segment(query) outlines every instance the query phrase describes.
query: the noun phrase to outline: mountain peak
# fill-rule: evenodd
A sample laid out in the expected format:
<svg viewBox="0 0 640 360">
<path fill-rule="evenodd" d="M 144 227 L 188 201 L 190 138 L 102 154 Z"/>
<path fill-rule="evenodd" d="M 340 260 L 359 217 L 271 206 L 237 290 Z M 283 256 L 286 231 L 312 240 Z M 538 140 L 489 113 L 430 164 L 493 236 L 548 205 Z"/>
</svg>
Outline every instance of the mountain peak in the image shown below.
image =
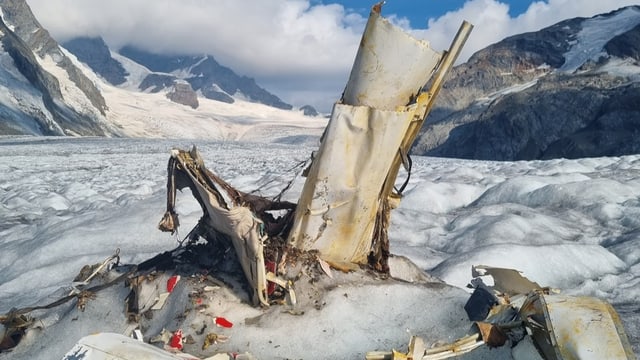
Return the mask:
<svg viewBox="0 0 640 360">
<path fill-rule="evenodd" d="M 110 128 L 105 122 L 106 103 L 99 90 L 60 48 L 57 43 L 39 23 L 24 0 L 0 0 L 0 6 L 3 15 L 1 23 L 2 29 L 1 39 L 3 51 L 7 53 L 12 61 L 7 66 L 15 68 L 7 73 L 7 78 L 4 82 L 13 104 L 0 103 L 0 108 L 8 108 L 7 113 L 12 115 L 5 118 L 6 126 L 19 133 L 42 135 L 59 135 L 72 134 L 105 136 L 116 133 L 114 129 Z M 69 85 L 61 86 L 61 82 L 68 82 Z"/>
<path fill-rule="evenodd" d="M 284 102 L 279 98 L 256 84 L 255 80 L 246 76 L 239 76 L 231 69 L 218 63 L 213 56 L 208 54 L 200 55 L 170 55 L 153 53 L 130 46 L 126 46 L 119 50 L 120 54 L 146 67 L 152 71 L 160 74 L 151 75 L 143 81 L 146 89 L 152 86 L 157 89 L 167 88 L 167 84 L 173 84 L 168 77 L 185 80 L 190 84 L 194 91 L 198 91 L 206 98 L 226 102 L 233 102 L 236 97 L 282 109 L 291 110 L 292 106 Z"/>
<path fill-rule="evenodd" d="M 476 53 L 467 62 L 456 67 L 446 82 L 424 130 L 412 151 L 424 155 L 494 160 L 524 160 L 566 157 L 614 156 L 640 152 L 640 144 L 629 129 L 637 129 L 640 124 L 640 103 L 632 100 L 640 97 L 640 6 L 631 6 L 590 18 L 576 18 L 563 21 L 538 31 L 511 36 Z"/>
<path fill-rule="evenodd" d="M 126 75 L 129 75 L 122 65 L 122 64 L 112 58 L 110 51 L 107 45 L 101 37 L 80 37 L 69 40 L 61 45 L 76 56 L 78 60 L 84 63 L 110 83 L 114 85 L 120 85 L 126 82 Z"/>
</svg>

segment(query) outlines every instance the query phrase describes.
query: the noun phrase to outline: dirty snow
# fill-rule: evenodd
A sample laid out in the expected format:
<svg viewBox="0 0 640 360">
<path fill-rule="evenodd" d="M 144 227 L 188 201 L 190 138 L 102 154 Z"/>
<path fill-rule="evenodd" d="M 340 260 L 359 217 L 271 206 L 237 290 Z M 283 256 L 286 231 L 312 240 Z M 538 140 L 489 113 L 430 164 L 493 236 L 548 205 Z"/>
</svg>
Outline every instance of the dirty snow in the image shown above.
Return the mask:
<svg viewBox="0 0 640 360">
<path fill-rule="evenodd" d="M 393 212 L 390 233 L 392 253 L 408 257 L 422 269 L 454 286 L 450 287 L 430 287 L 383 281 L 358 284 L 342 283 L 326 296 L 322 310 L 307 309 L 303 316 L 293 316 L 273 307 L 269 310 L 251 308 L 235 290 L 218 290 L 216 311 L 237 325 L 222 332 L 232 339 L 215 350 L 223 351 L 250 352 L 262 359 L 295 358 L 363 358 L 366 351 L 395 349 L 404 350 L 411 335 L 423 336 L 428 342 L 450 341 L 466 332 L 468 325 L 462 307 L 468 296 L 466 285 L 473 264 L 518 268 L 533 281 L 558 288 L 569 294 L 598 296 L 611 302 L 621 315 L 636 354 L 640 346 L 640 155 L 610 158 L 516 162 L 493 162 L 415 157 L 412 177 L 400 207 Z M 51 302 L 66 290 L 82 265 L 98 263 L 119 248 L 123 263 L 135 263 L 177 246 L 176 238 L 155 229 L 165 207 L 166 164 L 170 148 L 198 145 L 209 168 L 242 190 L 262 189 L 263 195 L 275 195 L 292 177 L 291 169 L 306 159 L 315 147 L 286 144 L 169 140 L 54 138 L 0 138 L 0 314 L 12 308 Z M 40 319 L 41 330 L 32 330 L 20 346 L 9 354 L 0 354 L 0 359 L 59 359 L 81 337 L 101 330 L 124 332 L 122 301 L 127 292 L 120 286 L 99 295 L 82 314 L 70 304 L 61 312 Z M 200 208 L 187 192 L 177 196 L 183 237 L 200 216 Z M 469 359 L 511 359 L 510 348 L 483 350 L 465 357 Z M 302 181 L 297 180 L 286 198 L 297 200 Z M 162 329 L 149 327 L 145 336 L 154 336 Z M 259 319 L 253 325 L 245 319 Z"/>
</svg>

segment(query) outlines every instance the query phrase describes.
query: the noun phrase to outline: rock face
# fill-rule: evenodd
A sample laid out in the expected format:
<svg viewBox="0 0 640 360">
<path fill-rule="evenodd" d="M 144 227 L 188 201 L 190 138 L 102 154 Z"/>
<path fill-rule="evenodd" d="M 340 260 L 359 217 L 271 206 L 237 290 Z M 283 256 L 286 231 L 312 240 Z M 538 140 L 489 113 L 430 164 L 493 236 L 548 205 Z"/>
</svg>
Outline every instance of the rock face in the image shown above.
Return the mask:
<svg viewBox="0 0 640 360">
<path fill-rule="evenodd" d="M 196 92 L 193 90 L 188 82 L 179 80 L 176 80 L 171 91 L 167 93 L 167 97 L 172 101 L 180 104 L 189 106 L 196 109 L 199 105 Z"/>
<path fill-rule="evenodd" d="M 525 160 L 564 157 L 568 158 L 621 155 L 640 152 L 640 141 L 636 135 L 640 128 L 640 69 L 638 62 L 640 29 L 640 7 L 632 6 L 589 19 L 578 18 L 565 21 L 539 31 L 513 36 L 475 53 L 467 63 L 455 67 L 440 93 L 435 107 L 427 120 L 427 125 L 414 146 L 413 153 L 436 156 L 494 160 Z"/>
<path fill-rule="evenodd" d="M 117 131 L 111 128 L 105 121 L 104 117 L 107 106 L 100 92 L 79 68 L 75 66 L 45 29 L 41 27 L 24 0 L 0 0 L 2 15 L 0 22 L 0 40 L 2 44 L 0 55 L 7 54 L 11 60 L 1 71 L 1 85 L 8 94 L 8 103 L 0 103 L 0 112 L 4 115 L 0 130 L 5 134 L 57 135 L 82 135 L 105 136 L 117 135 Z M 64 82 L 65 86 L 61 87 L 60 82 Z"/>
<path fill-rule="evenodd" d="M 244 76 L 240 76 L 227 67 L 220 65 L 211 55 L 195 56 L 171 56 L 154 54 L 129 46 L 124 46 L 119 53 L 155 72 L 146 77 L 140 85 L 140 90 L 156 92 L 168 87 L 172 86 L 174 80 L 179 79 L 187 81 L 194 91 L 199 91 L 204 97 L 215 100 L 230 103 L 235 101 L 233 96 L 239 96 L 248 100 L 283 109 L 292 110 L 292 106 L 257 85 L 254 79 Z"/>
<path fill-rule="evenodd" d="M 615 37 L 605 45 L 605 49 L 608 54 L 621 58 L 628 57 L 640 61 L 640 24 L 631 30 Z"/>
<path fill-rule="evenodd" d="M 109 48 L 101 37 L 82 37 L 73 39 L 61 45 L 72 53 L 82 62 L 86 64 L 96 73 L 103 77 L 105 80 L 114 85 L 119 85 L 124 83 L 128 74 L 122 64 L 112 58 Z"/>
<path fill-rule="evenodd" d="M 311 116 L 318 116 L 319 114 L 315 108 L 313 106 L 309 105 L 305 105 L 299 108 L 302 110 L 304 115 Z"/>
<path fill-rule="evenodd" d="M 121 55 L 147 68 L 150 72 L 138 83 L 138 90 L 155 93 L 162 91 L 173 91 L 174 83 L 179 80 L 187 81 L 194 91 L 198 91 L 206 98 L 232 104 L 235 100 L 233 96 L 238 96 L 249 101 L 256 102 L 284 109 L 292 109 L 291 105 L 285 103 L 277 97 L 257 85 L 253 79 L 235 74 L 232 70 L 217 63 L 212 56 L 172 56 L 153 54 L 130 46 L 126 46 L 119 50 Z M 94 71 L 110 83 L 117 86 L 125 83 L 129 74 L 120 62 L 113 58 L 108 47 L 101 38 L 94 38 L 80 37 L 66 42 L 62 45 Z"/>
</svg>

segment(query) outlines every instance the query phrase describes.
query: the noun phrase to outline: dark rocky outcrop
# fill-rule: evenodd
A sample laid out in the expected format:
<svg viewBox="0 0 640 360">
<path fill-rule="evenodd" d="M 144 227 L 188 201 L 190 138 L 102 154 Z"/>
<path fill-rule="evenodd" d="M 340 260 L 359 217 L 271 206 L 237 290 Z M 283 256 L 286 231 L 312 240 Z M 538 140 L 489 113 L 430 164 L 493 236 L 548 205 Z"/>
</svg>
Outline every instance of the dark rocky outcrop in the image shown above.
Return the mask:
<svg viewBox="0 0 640 360">
<path fill-rule="evenodd" d="M 157 93 L 164 89 L 172 87 L 176 80 L 179 80 L 175 76 L 167 74 L 152 73 L 146 76 L 140 84 L 139 89 L 143 91 L 148 91 L 152 93 Z"/>
<path fill-rule="evenodd" d="M 305 105 L 299 108 L 302 110 L 304 115 L 309 116 L 318 116 L 319 114 L 315 108 L 313 106 L 309 105 Z"/>
<path fill-rule="evenodd" d="M 196 92 L 192 89 L 189 83 L 177 79 L 174 83 L 173 87 L 169 93 L 167 93 L 167 97 L 172 101 L 180 104 L 189 106 L 195 109 L 199 106 Z"/>
<path fill-rule="evenodd" d="M 631 58 L 640 61 L 640 24 L 631 30 L 615 37 L 605 45 L 605 49 L 608 54 L 621 58 Z"/>
<path fill-rule="evenodd" d="M 221 65 L 211 55 L 195 56 L 189 56 L 179 55 L 175 56 L 150 53 L 130 46 L 124 46 L 118 53 L 125 56 L 155 72 L 143 80 L 140 87 L 145 90 L 151 87 L 155 90 L 172 86 L 172 82 L 168 85 L 168 76 L 173 76 L 173 80 L 177 78 L 174 74 L 178 71 L 190 74 L 181 78 L 190 83 L 193 90 L 201 92 L 204 97 L 215 100 L 230 103 L 235 101 L 233 96 L 238 95 L 248 100 L 283 109 L 292 109 L 292 106 L 284 102 L 276 96 L 257 85 L 254 79 L 244 76 L 237 75 L 233 70 Z"/>
<path fill-rule="evenodd" d="M 461 125 L 453 129 L 445 142 L 431 151 L 429 155 L 475 159 L 498 160 L 519 160 L 546 159 L 562 157 L 571 158 L 618 155 L 622 153 L 635 153 L 640 151 L 640 142 L 633 140 L 634 133 L 640 132 L 640 106 L 632 100 L 640 98 L 640 83 L 624 85 L 611 78 L 610 88 L 597 88 L 592 86 L 593 81 L 600 81 L 599 77 L 591 75 L 572 77 L 564 75 L 551 75 L 547 79 L 529 90 L 512 94 L 491 105 L 478 116 L 478 120 Z"/>
<path fill-rule="evenodd" d="M 539 31 L 512 36 L 479 51 L 471 56 L 467 62 L 454 67 L 447 79 L 437 100 L 437 107 L 429 117 L 429 122 L 437 122 L 453 112 L 466 108 L 478 99 L 500 90 L 516 84 L 526 83 L 555 68 L 561 67 L 564 63 L 563 54 L 569 50 L 571 41 L 579 30 L 582 19 L 571 19 Z"/>
<path fill-rule="evenodd" d="M 640 141 L 637 135 L 640 123 L 640 67 L 635 75 L 626 70 L 615 71 L 617 58 L 637 60 L 640 43 L 637 39 L 640 27 L 640 6 L 621 9 L 598 17 L 602 19 L 616 16 L 627 10 L 625 16 L 637 16 L 638 25 L 608 41 L 597 59 L 588 59 L 575 70 L 565 70 L 566 55 L 579 40 L 578 35 L 588 19 L 578 18 L 565 21 L 539 31 L 513 36 L 477 52 L 466 63 L 456 67 L 440 93 L 437 102 L 412 150 L 414 154 L 435 156 L 493 160 L 525 160 L 569 157 L 615 156 L 640 152 Z"/>
<path fill-rule="evenodd" d="M 61 45 L 76 56 L 78 60 L 84 63 L 88 66 L 96 73 L 104 78 L 105 80 L 114 85 L 119 85 L 124 83 L 128 74 L 120 62 L 116 61 L 111 57 L 111 53 L 107 45 L 101 37 L 80 37 L 67 41 Z"/>
</svg>

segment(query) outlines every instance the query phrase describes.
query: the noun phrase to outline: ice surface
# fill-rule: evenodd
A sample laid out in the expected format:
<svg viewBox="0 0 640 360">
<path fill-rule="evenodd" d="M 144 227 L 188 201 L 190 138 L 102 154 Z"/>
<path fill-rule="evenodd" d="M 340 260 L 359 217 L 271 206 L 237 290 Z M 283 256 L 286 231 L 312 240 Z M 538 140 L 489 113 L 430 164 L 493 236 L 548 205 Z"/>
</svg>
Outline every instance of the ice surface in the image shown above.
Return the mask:
<svg viewBox="0 0 640 360">
<path fill-rule="evenodd" d="M 620 313 L 636 353 L 640 351 L 640 155 L 620 157 L 522 162 L 496 162 L 414 157 L 412 177 L 399 208 L 393 211 L 390 237 L 392 253 L 408 257 L 422 269 L 454 286 L 429 285 L 367 280 L 359 284 L 340 282 L 324 296 L 322 309 L 307 308 L 304 315 L 286 314 L 276 306 L 268 310 L 249 307 L 245 298 L 231 290 L 220 289 L 212 295 L 218 305 L 210 311 L 235 323 L 225 334 L 232 338 L 216 350 L 249 351 L 261 358 L 363 358 L 366 351 L 398 349 L 405 350 L 410 335 L 418 335 L 430 342 L 450 341 L 467 331 L 469 324 L 462 308 L 467 297 L 472 264 L 518 268 L 533 281 L 561 289 L 564 293 L 595 296 L 609 300 Z M 317 147 L 269 143 L 219 142 L 200 140 L 164 140 L 69 138 L 1 138 L 0 143 L 0 314 L 16 307 L 49 303 L 69 290 L 70 283 L 83 265 L 100 262 L 119 248 L 123 263 L 136 263 L 177 246 L 176 238 L 155 229 L 165 207 L 166 165 L 171 148 L 197 145 L 210 169 L 243 191 L 261 190 L 262 195 L 275 196 Z M 70 304 L 39 319 L 42 330 L 32 331 L 12 353 L 0 354 L 0 359 L 59 359 L 82 336 L 107 329 L 122 332 L 124 287 L 118 286 L 99 294 L 83 314 Z M 202 214 L 188 191 L 177 196 L 183 237 Z M 465 359 L 511 359 L 508 349 L 482 350 Z M 157 316 L 145 336 L 152 336 L 173 322 L 170 310 Z M 287 197 L 296 201 L 303 180 L 298 179 Z M 180 282 L 173 299 L 188 299 Z M 186 321 L 201 322 L 202 318 L 190 314 Z"/>
</svg>

